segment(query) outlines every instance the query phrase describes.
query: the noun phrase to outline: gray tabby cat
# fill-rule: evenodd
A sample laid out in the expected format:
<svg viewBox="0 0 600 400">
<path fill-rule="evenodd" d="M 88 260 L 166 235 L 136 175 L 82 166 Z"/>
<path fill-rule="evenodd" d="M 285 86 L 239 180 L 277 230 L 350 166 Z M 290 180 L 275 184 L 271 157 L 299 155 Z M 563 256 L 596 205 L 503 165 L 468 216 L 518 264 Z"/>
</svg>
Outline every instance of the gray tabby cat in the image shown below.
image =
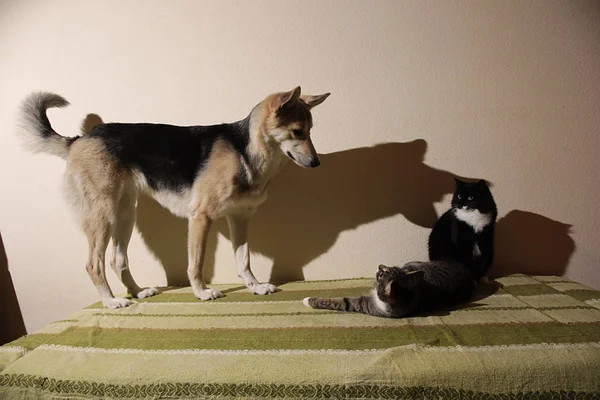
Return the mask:
<svg viewBox="0 0 600 400">
<path fill-rule="evenodd" d="M 465 302 L 471 299 L 475 285 L 472 273 L 464 265 L 454 261 L 444 260 L 445 261 L 410 262 L 401 267 L 390 267 L 380 264 L 376 276 L 376 281 L 371 294 L 359 297 L 323 298 L 307 297 L 303 301 L 306 306 L 318 309 L 326 309 L 350 312 L 357 312 L 381 317 L 398 318 L 426 311 L 432 311 L 455 304 Z"/>
</svg>

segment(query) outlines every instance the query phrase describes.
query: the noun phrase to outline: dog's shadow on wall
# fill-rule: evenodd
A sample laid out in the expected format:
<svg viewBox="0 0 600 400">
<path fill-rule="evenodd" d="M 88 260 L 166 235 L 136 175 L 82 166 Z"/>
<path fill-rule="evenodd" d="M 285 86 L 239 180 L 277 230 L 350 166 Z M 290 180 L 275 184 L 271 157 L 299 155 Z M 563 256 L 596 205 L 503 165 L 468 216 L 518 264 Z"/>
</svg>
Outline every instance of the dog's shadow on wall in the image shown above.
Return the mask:
<svg viewBox="0 0 600 400">
<path fill-rule="evenodd" d="M 321 166 L 315 169 L 302 169 L 290 161 L 270 185 L 268 198 L 251 220 L 249 239 L 251 251 L 260 253 L 274 261 L 270 281 L 275 282 L 304 279 L 302 267 L 334 246 L 340 233 L 379 219 L 401 214 L 412 223 L 428 228 L 432 228 L 438 216 L 433 205 L 454 190 L 453 174 L 433 168 L 423 162 L 428 146 L 423 139 L 402 143 L 389 143 L 320 155 Z M 137 228 L 150 250 L 163 263 L 169 285 L 187 285 L 187 221 L 173 216 L 150 198 L 141 196 L 138 202 Z M 207 247 L 207 257 L 204 268 L 204 276 L 208 281 L 213 276 L 215 247 L 218 232 L 229 238 L 227 223 L 222 218 L 212 227 Z M 235 268 L 233 253 L 230 267 Z"/>
</svg>

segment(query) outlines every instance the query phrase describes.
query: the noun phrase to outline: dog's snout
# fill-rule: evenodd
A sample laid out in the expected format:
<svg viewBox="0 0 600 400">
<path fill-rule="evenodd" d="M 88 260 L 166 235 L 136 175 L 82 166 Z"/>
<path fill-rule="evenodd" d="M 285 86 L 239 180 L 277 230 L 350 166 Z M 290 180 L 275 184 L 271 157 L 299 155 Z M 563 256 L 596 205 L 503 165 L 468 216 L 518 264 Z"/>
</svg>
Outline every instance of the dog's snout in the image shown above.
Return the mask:
<svg viewBox="0 0 600 400">
<path fill-rule="evenodd" d="M 310 167 L 312 168 L 317 167 L 320 165 L 320 160 L 317 158 L 313 158 L 311 161 Z"/>
</svg>

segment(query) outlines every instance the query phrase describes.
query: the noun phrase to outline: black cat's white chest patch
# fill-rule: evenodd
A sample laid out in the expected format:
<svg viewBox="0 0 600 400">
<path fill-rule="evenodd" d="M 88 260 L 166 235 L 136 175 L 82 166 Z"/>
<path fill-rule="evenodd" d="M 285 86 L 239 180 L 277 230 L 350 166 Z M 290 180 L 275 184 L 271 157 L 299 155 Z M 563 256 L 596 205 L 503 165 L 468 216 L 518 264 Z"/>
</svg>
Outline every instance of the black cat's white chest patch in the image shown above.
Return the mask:
<svg viewBox="0 0 600 400">
<path fill-rule="evenodd" d="M 490 213 L 482 213 L 477 210 L 472 210 L 460 209 L 456 208 L 454 213 L 456 218 L 466 223 L 473 228 L 476 233 L 481 232 L 485 227 L 491 223 L 492 218 Z"/>
</svg>

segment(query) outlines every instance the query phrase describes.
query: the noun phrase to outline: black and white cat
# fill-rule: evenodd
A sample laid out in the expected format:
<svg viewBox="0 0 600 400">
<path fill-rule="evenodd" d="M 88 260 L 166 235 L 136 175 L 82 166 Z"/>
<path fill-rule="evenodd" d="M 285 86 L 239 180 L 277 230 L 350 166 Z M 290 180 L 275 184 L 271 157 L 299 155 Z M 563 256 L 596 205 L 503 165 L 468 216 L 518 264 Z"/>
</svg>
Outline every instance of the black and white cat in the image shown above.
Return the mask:
<svg viewBox="0 0 600 400">
<path fill-rule="evenodd" d="M 490 190 L 485 181 L 481 180 L 475 183 L 467 183 L 456 179 L 456 190 L 453 197 L 450 210 L 441 216 L 429 236 L 429 259 L 433 261 L 445 259 L 453 259 L 467 266 L 477 281 L 481 280 L 487 281 L 486 275 L 492 265 L 494 253 L 494 228 L 497 216 L 497 208 Z"/>
<path fill-rule="evenodd" d="M 374 287 L 371 294 L 359 297 L 327 298 L 308 297 L 303 300 L 305 305 L 312 308 L 361 313 L 380 317 L 399 318 L 422 312 L 431 311 L 470 300 L 474 291 L 475 282 L 469 270 L 463 265 L 457 262 L 446 260 L 447 261 L 410 262 L 401 267 L 388 267 L 384 265 L 379 266 Z"/>
</svg>

